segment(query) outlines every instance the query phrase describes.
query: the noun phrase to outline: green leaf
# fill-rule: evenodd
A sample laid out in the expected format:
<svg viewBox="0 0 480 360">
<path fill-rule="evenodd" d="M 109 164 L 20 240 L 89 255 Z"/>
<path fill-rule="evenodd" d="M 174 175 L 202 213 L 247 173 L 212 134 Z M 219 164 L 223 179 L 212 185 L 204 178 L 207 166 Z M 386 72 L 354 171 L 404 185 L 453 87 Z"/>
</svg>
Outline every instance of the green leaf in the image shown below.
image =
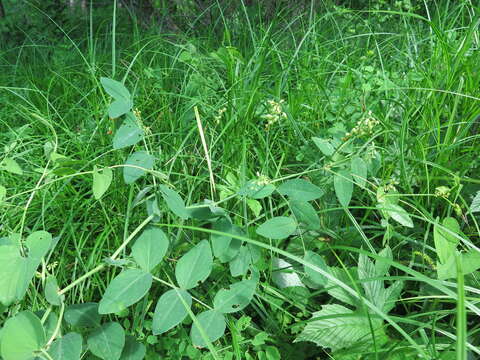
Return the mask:
<svg viewBox="0 0 480 360">
<path fill-rule="evenodd" d="M 351 200 L 353 192 L 353 182 L 352 177 L 349 171 L 345 170 L 341 170 L 336 174 L 334 176 L 334 187 L 336 195 L 340 203 L 343 207 L 347 207 Z"/>
<path fill-rule="evenodd" d="M 478 191 L 473 199 L 471 204 L 470 206 L 470 210 L 472 213 L 479 212 L 480 212 L 480 191 Z"/>
<path fill-rule="evenodd" d="M 320 220 L 318 215 L 316 211 L 312 205 L 308 202 L 302 201 L 292 200 L 294 201 L 290 201 L 290 207 L 298 222 L 304 223 L 309 230 L 318 230 L 320 227 Z"/>
<path fill-rule="evenodd" d="M 144 271 L 149 272 L 162 261 L 167 251 L 169 244 L 169 240 L 163 231 L 157 227 L 152 227 L 143 231 L 132 247 L 132 255 L 136 262 Z"/>
<path fill-rule="evenodd" d="M 137 144 L 141 140 L 142 140 L 144 135 L 144 131 L 138 125 L 135 118 L 135 114 L 128 112 L 125 119 L 119 129 L 117 130 L 113 139 L 113 149 L 119 149 Z"/>
<path fill-rule="evenodd" d="M 190 295 L 186 290 L 178 289 L 173 289 L 164 293 L 159 299 L 156 306 L 153 318 L 152 331 L 155 336 L 166 332 L 174 327 L 184 320 L 188 313 L 185 303 L 190 308 L 192 303 L 192 299 Z"/>
<path fill-rule="evenodd" d="M 120 360 L 141 360 L 145 358 L 146 352 L 146 346 L 136 341 L 136 339 L 132 336 L 127 336 L 125 342 L 125 344 Z"/>
<path fill-rule="evenodd" d="M 175 275 L 178 283 L 181 288 L 187 290 L 196 287 L 201 282 L 207 279 L 211 272 L 213 263 L 212 253 L 208 241 L 202 240 L 182 257 L 177 263 L 175 270 Z"/>
<path fill-rule="evenodd" d="M 277 190 L 281 195 L 289 197 L 290 200 L 302 201 L 305 202 L 314 200 L 319 198 L 324 195 L 324 191 L 317 186 L 305 180 L 301 179 L 293 179 L 287 181 L 281 185 L 279 187 Z"/>
<path fill-rule="evenodd" d="M 284 239 L 293 234 L 297 227 L 295 220 L 289 217 L 275 217 L 268 220 L 258 227 L 256 231 L 257 234 L 267 238 L 276 239 Z"/>
<path fill-rule="evenodd" d="M 367 178 L 367 167 L 368 169 L 366 162 L 361 158 L 357 156 L 351 159 L 351 174 L 353 179 L 358 186 L 362 188 L 365 187 Z"/>
<path fill-rule="evenodd" d="M 168 208 L 176 215 L 185 220 L 190 217 L 190 213 L 186 208 L 184 200 L 181 197 L 177 192 L 171 189 L 164 185 L 160 185 L 160 189 L 163 198 L 167 204 Z"/>
<path fill-rule="evenodd" d="M 64 318 L 66 322 L 72 326 L 77 327 L 96 327 L 100 325 L 100 321 L 101 317 L 98 311 L 98 303 L 90 302 L 86 303 L 75 304 L 71 305 L 66 308 Z"/>
<path fill-rule="evenodd" d="M 329 273 L 329 269 L 327 265 L 321 256 L 311 251 L 307 251 L 305 254 L 304 259 L 310 263 L 314 265 L 328 273 Z M 326 277 L 314 270 L 309 267 L 305 266 L 304 268 L 305 272 L 314 283 L 319 286 L 327 286 L 328 280 Z"/>
<path fill-rule="evenodd" d="M 371 348 L 373 342 L 369 320 L 366 316 L 337 304 L 331 304 L 327 305 L 323 305 L 320 311 L 313 313 L 312 320 L 308 322 L 301 334 L 293 342 L 306 341 L 314 342 L 316 345 L 336 351 L 345 348 L 352 348 L 361 344 L 367 345 Z M 383 321 L 372 317 L 370 320 L 374 331 L 375 338 L 379 338 L 383 336 L 382 325 Z"/>
<path fill-rule="evenodd" d="M 210 342 L 216 341 L 218 339 L 224 334 L 226 327 L 226 323 L 223 314 L 214 310 L 209 310 L 201 313 L 197 316 L 198 324 L 194 323 L 192 327 L 190 335 L 192 340 L 193 345 L 199 347 L 205 347 L 208 345 L 203 338 L 200 329 L 201 328 Z"/>
<path fill-rule="evenodd" d="M 105 292 L 99 304 L 98 312 L 101 314 L 107 314 L 120 312 L 138 301 L 144 297 L 152 285 L 152 276 L 150 273 L 137 269 L 129 269 L 125 270 L 112 280 Z"/>
<path fill-rule="evenodd" d="M 45 297 L 48 302 L 52 305 L 56 306 L 60 306 L 62 302 L 62 298 L 58 293 L 59 289 L 57 281 L 55 277 L 56 276 L 48 276 L 46 280 L 45 287 Z"/>
<path fill-rule="evenodd" d="M 131 100 L 114 100 L 109 106 L 108 111 L 109 117 L 114 119 L 119 117 L 129 112 L 132 108 L 133 104 Z"/>
<path fill-rule="evenodd" d="M 247 198 L 246 201 L 248 208 L 252 211 L 256 218 L 257 217 L 260 215 L 262 209 L 262 205 L 258 200 L 254 199 Z M 0 197 L 0 205 L 1 203 L 1 195 Z M 1 187 L 0 189 L 1 191 Z"/>
<path fill-rule="evenodd" d="M 133 105 L 130 92 L 126 88 L 123 84 L 117 81 L 108 78 L 102 77 L 100 80 L 101 83 L 106 92 L 116 100 L 110 105 L 109 110 L 109 116 L 112 118 L 116 118 L 126 113 L 131 109 Z"/>
<path fill-rule="evenodd" d="M 231 313 L 239 311 L 245 308 L 249 304 L 252 299 L 255 292 L 256 287 L 257 283 L 255 280 L 244 280 L 230 285 L 230 289 L 223 289 L 219 290 L 215 296 L 213 303 L 216 311 L 223 313 Z"/>
<path fill-rule="evenodd" d="M 82 339 L 81 335 L 77 333 L 71 332 L 58 339 L 55 340 L 48 351 L 53 360 L 80 360 L 81 355 L 82 351 Z"/>
<path fill-rule="evenodd" d="M 20 256 L 19 244 L 4 245 L 0 245 L 0 303 L 7 306 L 23 298 L 30 283 L 43 257 L 48 251 L 51 245 L 52 237 L 48 232 L 42 231 L 37 231 L 28 236 L 25 244 L 29 251 L 27 258 Z"/>
<path fill-rule="evenodd" d="M 299 276 L 291 264 L 280 258 L 274 257 L 272 260 L 273 266 L 272 279 L 275 284 L 281 289 L 292 287 L 305 287 L 301 280 Z"/>
<path fill-rule="evenodd" d="M 460 234 L 460 226 L 456 219 L 451 217 L 447 217 L 443 219 L 441 226 L 436 224 L 434 226 L 434 240 L 435 248 L 437 252 L 440 263 L 445 263 L 454 253 L 459 241 L 459 240 L 454 234 Z M 452 232 L 453 234 L 449 233 Z"/>
<path fill-rule="evenodd" d="M 13 159 L 11 158 L 4 158 L 0 163 L 0 170 L 4 170 L 13 174 L 19 175 L 23 175 L 23 171 L 19 164 Z"/>
<path fill-rule="evenodd" d="M 88 348 L 94 355 L 104 360 L 119 360 L 125 343 L 125 332 L 121 325 L 116 322 L 109 322 L 94 330 L 87 339 Z"/>
<path fill-rule="evenodd" d="M 214 230 L 226 233 L 226 235 L 211 234 L 211 240 L 213 252 L 214 256 L 218 258 L 223 263 L 231 261 L 238 253 L 240 249 L 242 243 L 239 239 L 234 239 L 227 234 L 242 235 L 241 230 L 230 222 L 227 218 L 221 218 L 213 223 L 213 230 Z"/>
<path fill-rule="evenodd" d="M 6 197 L 7 191 L 5 187 L 1 185 L 0 186 L 0 207 L 4 201 Z"/>
<path fill-rule="evenodd" d="M 93 173 L 93 194 L 95 199 L 98 200 L 103 196 L 110 186 L 113 178 L 113 171 L 109 168 L 105 168 L 100 172 L 95 166 Z"/>
<path fill-rule="evenodd" d="M 334 154 L 335 150 L 335 149 L 331 143 L 327 140 L 316 137 L 312 137 L 312 139 L 315 144 L 319 149 L 325 156 L 330 156 Z"/>
<path fill-rule="evenodd" d="M 230 272 L 233 277 L 241 276 L 245 276 L 251 264 L 255 262 L 255 258 L 258 258 L 259 255 L 258 248 L 249 244 L 247 244 L 240 247 L 239 252 L 236 257 L 229 262 L 229 266 Z"/>
<path fill-rule="evenodd" d="M 6 321 L 1 334 L 0 344 L 1 354 L 4 360 L 29 360 L 33 357 L 34 352 L 38 351 L 44 346 L 46 341 L 45 334 L 42 324 L 39 318 L 30 311 L 27 310 L 19 313 Z"/>
<path fill-rule="evenodd" d="M 124 180 L 126 184 L 131 184 L 144 175 L 147 170 L 151 170 L 153 167 L 155 158 L 151 155 L 143 151 L 138 151 L 129 156 L 125 164 L 123 171 Z"/>
<path fill-rule="evenodd" d="M 462 274 L 465 275 L 472 273 L 480 268 L 480 253 L 473 249 L 471 251 L 460 253 L 460 259 L 462 267 Z M 457 270 L 455 257 L 455 253 L 452 253 L 445 263 L 437 263 L 437 275 L 440 280 L 452 279 L 457 277 Z"/>
<path fill-rule="evenodd" d="M 245 196 L 252 199 L 261 199 L 271 195 L 275 190 L 275 186 L 272 184 L 263 183 L 263 182 L 255 179 L 249 181 L 238 190 L 237 194 L 241 196 Z"/>
<path fill-rule="evenodd" d="M 382 211 L 383 211 L 403 226 L 411 228 L 413 227 L 413 222 L 410 216 L 401 206 L 392 203 L 388 202 L 378 203 L 377 208 Z"/>
</svg>

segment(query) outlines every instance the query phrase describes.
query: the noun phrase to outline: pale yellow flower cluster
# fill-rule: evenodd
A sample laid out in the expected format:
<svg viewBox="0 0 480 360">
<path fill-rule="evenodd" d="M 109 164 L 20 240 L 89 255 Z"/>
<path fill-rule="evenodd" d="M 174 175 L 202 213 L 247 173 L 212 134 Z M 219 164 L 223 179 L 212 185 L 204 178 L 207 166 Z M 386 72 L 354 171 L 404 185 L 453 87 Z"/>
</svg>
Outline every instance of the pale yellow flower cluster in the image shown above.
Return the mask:
<svg viewBox="0 0 480 360">
<path fill-rule="evenodd" d="M 344 136 L 347 139 L 351 137 L 360 136 L 371 135 L 374 131 L 374 130 L 380 123 L 380 121 L 378 120 L 373 116 L 371 111 L 369 111 L 367 115 L 358 121 L 354 128 Z"/>
<path fill-rule="evenodd" d="M 287 117 L 286 113 L 283 110 L 283 105 L 285 101 L 282 98 L 280 101 L 270 100 L 267 101 L 268 107 L 268 113 L 263 115 L 262 114 L 262 118 L 266 120 L 265 129 L 268 130 L 272 125 L 276 123 L 282 119 L 286 119 Z"/>
<path fill-rule="evenodd" d="M 223 115 L 226 111 L 227 110 L 226 107 L 222 107 L 224 108 L 219 109 L 216 116 L 214 116 L 214 120 L 217 125 L 219 124 L 221 119 Z"/>
</svg>

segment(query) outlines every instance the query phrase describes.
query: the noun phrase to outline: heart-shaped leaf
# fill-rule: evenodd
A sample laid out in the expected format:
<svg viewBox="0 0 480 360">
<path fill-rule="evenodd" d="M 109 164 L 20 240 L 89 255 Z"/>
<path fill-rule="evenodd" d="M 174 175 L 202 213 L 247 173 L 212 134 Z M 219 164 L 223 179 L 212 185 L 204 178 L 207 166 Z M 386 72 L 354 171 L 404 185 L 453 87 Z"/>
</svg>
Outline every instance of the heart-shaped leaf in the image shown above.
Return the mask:
<svg viewBox="0 0 480 360">
<path fill-rule="evenodd" d="M 192 303 L 192 299 L 190 295 L 186 290 L 178 289 L 173 289 L 164 293 L 159 299 L 156 306 L 153 318 L 152 329 L 154 335 L 159 335 L 171 329 L 184 320 L 188 313 L 187 308 L 190 308 Z"/>
<path fill-rule="evenodd" d="M 136 269 L 125 270 L 112 280 L 105 292 L 99 305 L 98 313 L 103 314 L 116 313 L 121 311 L 143 298 L 150 288 L 152 284 L 152 275 L 142 270 Z"/>
<path fill-rule="evenodd" d="M 305 202 L 314 200 L 320 198 L 325 193 L 322 189 L 315 185 L 305 180 L 301 179 L 293 179 L 287 181 L 278 187 L 277 191 L 282 195 L 288 197 L 292 200 L 303 201 Z"/>
<path fill-rule="evenodd" d="M 198 324 L 194 323 L 191 330 L 191 337 L 193 345 L 199 347 L 204 347 L 208 345 L 202 335 L 202 331 L 209 341 L 210 342 L 216 341 L 218 339 L 224 334 L 226 327 L 226 323 L 223 314 L 217 311 L 213 310 L 209 310 L 202 313 L 197 316 Z"/>
<path fill-rule="evenodd" d="M 138 151 L 129 156 L 127 160 L 123 169 L 123 174 L 124 180 L 126 184 L 131 184 L 144 175 L 147 170 L 151 170 L 153 167 L 155 158 L 151 155 L 143 151 Z"/>
<path fill-rule="evenodd" d="M 100 172 L 95 166 L 93 174 L 93 186 L 92 184 L 94 199 L 99 200 L 103 196 L 110 186 L 113 178 L 113 171 L 109 168 L 105 168 Z"/>
<path fill-rule="evenodd" d="M 244 280 L 230 285 L 230 289 L 222 289 L 216 293 L 213 303 L 214 303 L 214 309 L 222 313 L 231 313 L 239 311 L 246 307 L 252 299 L 255 292 L 256 286 L 257 284 L 255 280 Z"/>
<path fill-rule="evenodd" d="M 143 130 L 138 125 L 136 121 L 134 113 L 128 112 L 125 119 L 119 129 L 117 130 L 113 139 L 113 149 L 119 149 L 134 145 L 139 142 L 143 138 L 144 134 Z"/>
<path fill-rule="evenodd" d="M 144 230 L 138 238 L 132 247 L 132 255 L 136 262 L 144 271 L 149 272 L 160 263 L 165 255 L 169 245 L 169 240 L 163 231 L 157 227 L 154 227 Z"/>
<path fill-rule="evenodd" d="M 121 325 L 116 322 L 110 322 L 102 325 L 91 333 L 87 340 L 89 350 L 96 356 L 104 360 L 119 360 L 125 344 L 125 332 Z"/>
<path fill-rule="evenodd" d="M 187 290 L 196 287 L 201 282 L 207 279 L 211 272 L 213 263 L 212 253 L 208 241 L 202 240 L 182 257 L 177 263 L 175 270 L 175 275 L 178 283 L 181 288 Z"/>
<path fill-rule="evenodd" d="M 274 239 L 284 239 L 291 235 L 295 232 L 297 226 L 296 221 L 289 217 L 285 217 L 281 216 L 270 219 L 265 222 L 257 228 L 256 233 L 264 237 Z"/>
<path fill-rule="evenodd" d="M 80 360 L 81 355 L 82 351 L 82 338 L 80 334 L 72 332 L 67 334 L 56 340 L 52 344 L 48 352 L 53 360 Z"/>
</svg>

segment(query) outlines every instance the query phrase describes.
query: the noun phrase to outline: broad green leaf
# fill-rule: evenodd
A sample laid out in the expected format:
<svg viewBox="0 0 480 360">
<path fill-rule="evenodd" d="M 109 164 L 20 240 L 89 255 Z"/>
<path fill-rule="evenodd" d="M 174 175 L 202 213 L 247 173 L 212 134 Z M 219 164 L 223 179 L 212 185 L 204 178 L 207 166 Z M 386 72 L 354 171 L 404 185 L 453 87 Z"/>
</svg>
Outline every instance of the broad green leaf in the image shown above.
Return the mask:
<svg viewBox="0 0 480 360">
<path fill-rule="evenodd" d="M 322 153 L 326 156 L 330 156 L 334 154 L 335 150 L 335 149 L 331 143 L 327 140 L 316 137 L 312 137 L 312 140 Z"/>
<path fill-rule="evenodd" d="M 471 204 L 470 206 L 470 210 L 472 213 L 479 212 L 480 212 L 480 191 L 478 191 L 473 199 Z"/>
<path fill-rule="evenodd" d="M 289 202 L 290 207 L 298 222 L 300 222 L 306 225 L 307 229 L 314 230 L 318 230 L 320 227 L 320 220 L 318 215 L 316 211 L 313 206 L 309 203 L 305 201 L 300 201 L 294 200 Z"/>
<path fill-rule="evenodd" d="M 169 240 L 163 231 L 157 227 L 152 227 L 143 231 L 132 247 L 132 255 L 136 262 L 144 271 L 149 272 L 162 261 L 167 251 L 169 244 Z"/>
<path fill-rule="evenodd" d="M 205 240 L 203 240 L 182 256 L 182 258 L 177 263 L 175 270 L 175 275 L 178 283 L 181 288 L 187 290 L 195 287 L 200 283 L 207 279 L 211 272 L 213 263 L 213 260 L 209 242 Z"/>
<path fill-rule="evenodd" d="M 29 285 L 43 257 L 48 251 L 52 242 L 52 237 L 48 232 L 42 231 L 37 231 L 28 236 L 25 244 L 28 249 L 28 257 L 21 257 L 18 243 L 10 245 L 4 245 L 0 246 L 0 303 L 7 306 L 16 301 L 21 300 L 24 296 Z"/>
<path fill-rule="evenodd" d="M 112 118 L 116 118 L 127 113 L 131 109 L 133 105 L 130 92 L 126 88 L 123 84 L 117 81 L 108 78 L 102 77 L 100 81 L 103 87 L 108 94 L 115 99 L 109 107 L 109 116 Z"/>
<path fill-rule="evenodd" d="M 146 346 L 141 343 L 137 342 L 135 338 L 132 336 L 127 336 L 125 341 L 125 345 L 123 351 L 121 355 L 120 360 L 141 360 L 145 358 L 146 352 Z"/>
<path fill-rule="evenodd" d="M 235 258 L 229 262 L 229 266 L 230 272 L 233 277 L 241 276 L 245 276 L 251 264 L 255 263 L 258 259 L 260 255 L 259 251 L 257 247 L 249 244 L 244 244 L 246 245 L 241 246 L 239 252 Z"/>
<path fill-rule="evenodd" d="M 233 239 L 229 234 L 241 235 L 241 230 L 230 222 L 228 219 L 222 217 L 222 218 L 213 223 L 213 230 L 214 230 L 226 233 L 226 235 L 211 234 L 211 240 L 213 252 L 214 256 L 218 258 L 223 263 L 230 261 L 237 255 L 240 249 L 242 242 L 237 239 Z"/>
<path fill-rule="evenodd" d="M 93 186 L 92 184 L 94 199 L 99 200 L 103 196 L 110 186 L 113 178 L 113 171 L 109 168 L 105 168 L 100 171 L 95 167 L 93 173 Z"/>
<path fill-rule="evenodd" d="M 222 208 L 215 205 L 211 200 L 206 199 L 200 203 L 193 204 L 187 208 L 187 210 L 192 218 L 204 221 L 207 220 L 213 220 L 220 217 L 227 217 L 227 213 L 225 209 Z"/>
<path fill-rule="evenodd" d="M 14 159 L 10 158 L 4 158 L 0 163 L 0 170 L 4 170 L 13 174 L 19 175 L 23 175 L 23 171 L 19 164 Z"/>
<path fill-rule="evenodd" d="M 451 217 L 447 217 L 442 220 L 442 225 L 434 224 L 434 240 L 435 248 L 437 252 L 440 263 L 444 263 L 453 255 L 458 244 L 459 240 L 454 234 L 460 234 L 460 226 L 457 221 L 457 220 Z"/>
<path fill-rule="evenodd" d="M 340 203 L 343 207 L 347 207 L 349 204 L 352 197 L 353 191 L 353 182 L 352 177 L 349 171 L 345 170 L 341 170 L 336 174 L 334 176 L 334 187 L 336 195 Z"/>
<path fill-rule="evenodd" d="M 115 100 L 109 105 L 108 112 L 110 118 L 114 119 L 119 117 L 129 112 L 132 108 L 133 104 L 131 100 L 125 100 L 121 99 L 123 100 Z"/>
<path fill-rule="evenodd" d="M 177 192 L 171 189 L 164 185 L 160 185 L 160 190 L 164 199 L 167 204 L 168 208 L 176 215 L 185 220 L 190 217 L 190 213 L 186 208 L 184 200 L 181 197 Z"/>
<path fill-rule="evenodd" d="M 293 234 L 297 227 L 295 220 L 289 217 L 275 217 L 268 220 L 258 227 L 256 231 L 257 234 L 267 238 L 276 239 L 284 239 Z"/>
<path fill-rule="evenodd" d="M 460 253 L 460 259 L 462 266 L 462 273 L 465 275 L 469 274 L 479 269 L 480 269 L 480 253 L 473 249 L 471 251 Z M 437 275 L 440 280 L 452 279 L 457 277 L 457 270 L 455 256 L 454 252 L 446 261 L 445 263 L 437 263 Z"/>
<path fill-rule="evenodd" d="M 119 360 L 125 344 L 125 332 L 121 325 L 116 322 L 109 322 L 94 330 L 87 339 L 88 348 L 94 355 L 104 360 Z"/>
<path fill-rule="evenodd" d="M 275 190 L 275 186 L 272 184 L 265 183 L 259 180 L 250 180 L 238 190 L 237 194 L 243 196 L 253 199 L 261 199 L 271 195 Z"/>
<path fill-rule="evenodd" d="M 62 302 L 62 298 L 58 293 L 59 289 L 57 281 L 55 277 L 56 276 L 48 276 L 46 280 L 45 287 L 45 297 L 48 302 L 52 305 L 56 306 L 60 306 Z"/>
<path fill-rule="evenodd" d="M 367 167 L 368 169 L 366 162 L 360 157 L 356 156 L 351 159 L 351 174 L 354 181 L 358 186 L 362 188 L 365 187 L 367 176 Z"/>
<path fill-rule="evenodd" d="M 413 227 L 413 222 L 410 216 L 407 211 L 400 206 L 396 204 L 391 203 L 387 201 L 388 202 L 378 203 L 377 206 L 378 209 L 383 211 L 403 226 L 411 228 Z"/>
<path fill-rule="evenodd" d="M 46 339 L 44 330 L 40 319 L 30 311 L 27 310 L 19 313 L 6 321 L 1 334 L 0 344 L 1 354 L 4 360 L 31 360 L 35 352 L 40 350 L 45 345 Z"/>
<path fill-rule="evenodd" d="M 323 305 L 320 311 L 313 313 L 312 320 L 308 322 L 301 334 L 295 340 L 295 342 L 304 341 L 308 341 L 313 342 L 319 346 L 329 348 L 333 351 L 337 351 L 344 348 L 353 348 L 360 345 L 365 345 L 371 348 L 373 342 L 370 324 L 372 326 L 377 343 L 379 339 L 385 336 L 382 329 L 383 321 L 380 319 L 371 318 L 370 320 L 364 315 L 337 304 L 331 304 L 327 305 Z"/>
<path fill-rule="evenodd" d="M 290 287 L 305 287 L 296 271 L 294 270 L 292 265 L 284 260 L 276 257 L 272 259 L 273 266 L 272 279 L 278 287 L 282 289 Z"/>
<path fill-rule="evenodd" d="M 214 305 L 214 309 L 222 313 L 231 313 L 239 311 L 245 308 L 249 304 L 253 297 L 257 284 L 256 280 L 244 280 L 230 285 L 230 289 L 223 289 L 219 290 L 215 296 L 213 303 Z"/>
<path fill-rule="evenodd" d="M 140 126 L 136 123 L 135 115 L 129 112 L 126 117 L 121 126 L 117 130 L 113 139 L 113 149 L 119 149 L 137 144 L 144 136 L 144 132 Z"/>
<path fill-rule="evenodd" d="M 101 314 L 107 314 L 120 312 L 141 299 L 146 295 L 152 284 L 152 276 L 150 273 L 137 269 L 127 269 L 114 278 L 108 286 L 99 304 L 98 312 Z"/>
<path fill-rule="evenodd" d="M 311 251 L 307 251 L 304 256 L 305 260 L 323 270 L 329 274 L 329 269 L 325 262 L 321 256 Z M 309 267 L 305 266 L 304 268 L 305 272 L 314 283 L 319 286 L 326 286 L 328 282 L 328 279 L 320 273 L 316 271 Z"/>
<path fill-rule="evenodd" d="M 301 179 L 293 179 L 287 181 L 281 185 L 279 187 L 277 190 L 280 194 L 289 197 L 290 200 L 302 201 L 305 202 L 314 200 L 319 198 L 324 195 L 324 191 L 317 186 L 305 180 Z"/>
<path fill-rule="evenodd" d="M 72 326 L 77 327 L 96 327 L 100 325 L 100 321 L 101 317 L 98 311 L 98 303 L 89 302 L 87 303 L 83 303 L 75 304 L 71 305 L 66 308 L 64 318 L 66 322 Z"/>
<path fill-rule="evenodd" d="M 166 332 L 174 327 L 184 320 L 188 313 L 185 303 L 190 308 L 192 303 L 192 299 L 190 295 L 186 290 L 178 289 L 173 289 L 164 293 L 159 299 L 156 306 L 153 318 L 152 331 L 155 336 Z"/>
<path fill-rule="evenodd" d="M 60 338 L 55 340 L 48 351 L 53 360 L 80 360 L 81 355 L 82 351 L 82 338 L 80 334 L 72 332 L 65 335 Z"/>
<path fill-rule="evenodd" d="M 124 180 L 126 184 L 131 184 L 144 175 L 147 170 L 151 170 L 153 167 L 155 158 L 151 155 L 143 151 L 138 151 L 129 156 L 127 160 L 123 169 L 123 174 Z"/>
<path fill-rule="evenodd" d="M 226 327 L 226 323 L 223 314 L 214 310 L 209 310 L 201 313 L 197 316 L 198 324 L 194 323 L 192 327 L 190 335 L 192 340 L 193 345 L 197 347 L 206 347 L 207 344 L 203 338 L 199 326 L 203 331 L 210 342 L 216 341 L 218 339 L 224 334 Z"/>
</svg>

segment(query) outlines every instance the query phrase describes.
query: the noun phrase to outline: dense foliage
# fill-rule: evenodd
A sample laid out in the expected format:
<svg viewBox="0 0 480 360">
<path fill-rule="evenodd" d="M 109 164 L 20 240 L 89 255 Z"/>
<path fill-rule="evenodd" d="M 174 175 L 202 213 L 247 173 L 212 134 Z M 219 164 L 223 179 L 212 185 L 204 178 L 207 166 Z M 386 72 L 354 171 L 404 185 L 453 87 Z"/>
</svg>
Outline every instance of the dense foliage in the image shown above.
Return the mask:
<svg viewBox="0 0 480 360">
<path fill-rule="evenodd" d="M 3 149 L 0 161 L 0 360 L 251 359 L 473 359 L 479 357 L 480 193 L 480 96 L 478 65 L 480 58 L 480 7 L 471 1 L 260 1 L 188 0 L 166 1 L 2 1 L 0 16 L 0 143 Z"/>
</svg>

